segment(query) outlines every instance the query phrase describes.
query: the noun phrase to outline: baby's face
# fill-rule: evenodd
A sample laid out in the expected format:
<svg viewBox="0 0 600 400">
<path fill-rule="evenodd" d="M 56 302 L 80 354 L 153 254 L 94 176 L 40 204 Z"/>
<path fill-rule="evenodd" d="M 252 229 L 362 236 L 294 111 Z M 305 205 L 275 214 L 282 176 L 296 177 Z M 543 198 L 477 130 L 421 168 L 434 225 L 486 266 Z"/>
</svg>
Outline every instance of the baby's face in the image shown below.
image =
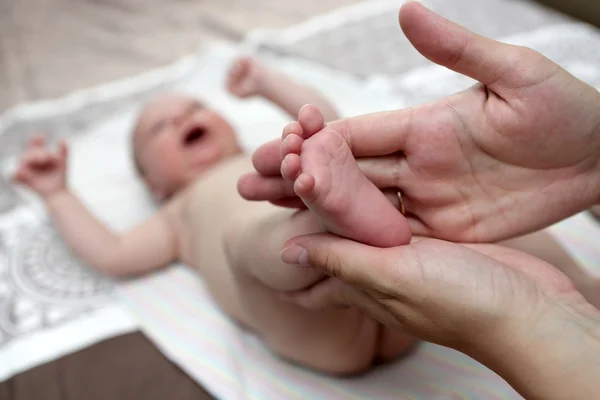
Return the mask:
<svg viewBox="0 0 600 400">
<path fill-rule="evenodd" d="M 179 95 L 165 95 L 153 100 L 146 105 L 140 117 L 133 139 L 134 152 L 144 178 L 154 195 L 160 200 L 167 198 L 189 184 L 202 173 L 223 159 L 240 152 L 233 127 L 216 112 L 207 108 L 195 99 Z"/>
</svg>

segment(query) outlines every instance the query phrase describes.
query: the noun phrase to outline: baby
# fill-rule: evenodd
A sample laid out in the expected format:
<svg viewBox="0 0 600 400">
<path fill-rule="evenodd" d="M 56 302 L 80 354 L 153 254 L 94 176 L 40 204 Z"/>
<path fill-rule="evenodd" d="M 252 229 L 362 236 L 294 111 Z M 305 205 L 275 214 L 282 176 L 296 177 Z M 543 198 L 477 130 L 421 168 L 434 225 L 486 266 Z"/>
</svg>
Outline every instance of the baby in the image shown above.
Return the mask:
<svg viewBox="0 0 600 400">
<path fill-rule="evenodd" d="M 242 154 L 232 126 L 215 111 L 192 98 L 176 95 L 160 96 L 146 105 L 133 132 L 133 157 L 140 175 L 153 195 L 161 204 L 155 215 L 129 232 L 116 235 L 95 218 L 69 189 L 66 182 L 67 146 L 63 141 L 56 152 L 49 151 L 42 138 L 34 138 L 22 158 L 15 180 L 29 186 L 43 198 L 55 223 L 72 250 L 90 265 L 103 273 L 118 277 L 140 275 L 166 266 L 178 260 L 198 270 L 216 302 L 230 317 L 259 336 L 270 349 L 287 360 L 328 374 L 345 375 L 363 372 L 375 363 L 393 360 L 413 349 L 416 341 L 408 335 L 388 329 L 356 309 L 309 311 L 282 300 L 280 294 L 305 289 L 325 278 L 313 269 L 286 265 L 280 259 L 281 248 L 288 239 L 303 234 L 327 231 L 378 247 L 396 246 L 409 243 L 411 236 L 407 221 L 399 210 L 398 197 L 387 197 L 362 174 L 347 145 L 336 132 L 324 126 L 324 121 L 337 118 L 334 108 L 315 91 L 261 65 L 251 58 L 242 58 L 235 63 L 229 74 L 228 90 L 239 97 L 263 96 L 298 120 L 285 127 L 284 135 L 291 136 L 282 154 L 303 152 L 282 168 L 287 179 L 295 180 L 295 190 L 309 209 L 301 211 L 279 208 L 269 203 L 247 202 L 239 196 L 236 185 L 239 177 L 253 169 L 250 157 Z M 567 256 L 545 236 L 540 241 L 549 245 L 560 257 Z M 379 212 L 368 216 L 364 210 L 377 208 Z"/>
</svg>

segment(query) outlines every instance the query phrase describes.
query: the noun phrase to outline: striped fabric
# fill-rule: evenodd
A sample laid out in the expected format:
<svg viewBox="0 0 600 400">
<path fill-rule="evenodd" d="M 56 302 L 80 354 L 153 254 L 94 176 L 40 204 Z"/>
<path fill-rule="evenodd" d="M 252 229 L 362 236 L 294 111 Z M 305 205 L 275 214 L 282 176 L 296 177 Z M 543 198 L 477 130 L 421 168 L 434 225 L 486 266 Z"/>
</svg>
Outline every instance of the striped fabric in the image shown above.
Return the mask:
<svg viewBox="0 0 600 400">
<path fill-rule="evenodd" d="M 185 266 L 177 266 L 165 271 L 122 285 L 120 289 L 122 296 L 139 321 L 143 330 L 167 356 L 221 399 L 379 399 L 383 400 L 420 399 L 521 399 L 501 378 L 473 360 L 457 352 L 431 344 L 425 344 L 413 355 L 401 361 L 377 369 L 363 377 L 348 379 L 337 379 L 326 377 L 289 364 L 275 357 L 254 337 L 235 326 L 215 305 L 204 288 L 200 277 Z"/>
<path fill-rule="evenodd" d="M 406 359 L 378 369 L 363 377 L 354 379 L 334 379 L 321 376 L 291 365 L 276 358 L 251 335 L 240 331 L 213 303 L 203 286 L 201 277 L 184 266 L 176 266 L 168 270 L 153 275 L 141 281 L 134 281 L 121 286 L 120 292 L 146 332 L 165 354 L 178 364 L 190 375 L 204 384 L 217 396 L 224 399 L 391 399 L 520 399 L 503 380 L 471 359 L 451 350 L 426 343 L 413 355 Z M 592 270 L 600 274 L 600 248 L 598 244 L 600 225 L 586 214 L 581 214 L 553 227 L 552 230 L 577 259 Z"/>
<path fill-rule="evenodd" d="M 590 212 L 585 212 L 577 215 L 567 220 L 553 226 L 549 228 L 551 233 L 560 241 L 563 246 L 578 263 L 589 271 L 591 275 L 596 276 L 600 278 L 600 219 L 596 219 Z"/>
<path fill-rule="evenodd" d="M 200 276 L 184 266 L 177 266 L 140 280 L 133 281 L 120 286 L 120 293 L 131 310 L 138 319 L 144 331 L 165 354 L 221 399 L 395 399 L 516 399 L 520 398 L 503 380 L 473 360 L 457 352 L 431 344 L 425 344 L 414 354 L 408 358 L 377 369 L 364 377 L 353 379 L 336 379 L 325 377 L 291 365 L 275 357 L 254 337 L 235 326 L 214 304 L 204 287 Z M 572 254 L 585 266 L 600 275 L 600 225 L 587 214 L 581 214 L 552 227 L 552 231 Z"/>
</svg>

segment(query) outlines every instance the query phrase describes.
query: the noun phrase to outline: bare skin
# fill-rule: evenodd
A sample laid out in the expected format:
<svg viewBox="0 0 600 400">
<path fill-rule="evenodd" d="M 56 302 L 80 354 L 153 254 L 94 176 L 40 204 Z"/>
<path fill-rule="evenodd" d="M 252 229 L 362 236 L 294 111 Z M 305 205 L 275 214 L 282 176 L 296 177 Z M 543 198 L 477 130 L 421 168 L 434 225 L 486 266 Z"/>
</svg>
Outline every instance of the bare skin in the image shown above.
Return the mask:
<svg viewBox="0 0 600 400">
<path fill-rule="evenodd" d="M 308 105 L 301 109 L 297 122 L 292 123 L 284 129 L 284 138 L 282 144 L 282 158 L 281 173 L 284 179 L 294 183 L 294 191 L 311 211 L 318 216 L 329 232 L 367 244 L 379 247 L 393 247 L 410 243 L 411 233 L 406 218 L 394 207 L 382 192 L 363 174 L 343 137 L 334 130 L 324 126 L 323 116 L 316 107 Z M 368 210 L 378 210 L 374 214 Z"/>
<path fill-rule="evenodd" d="M 202 275 L 214 299 L 229 316 L 257 334 L 277 354 L 291 361 L 326 373 L 346 375 L 362 372 L 375 362 L 394 359 L 413 348 L 416 340 L 391 332 L 383 332 L 380 325 L 357 309 L 326 311 L 309 311 L 280 299 L 280 292 L 303 290 L 323 278 L 324 274 L 285 265 L 280 258 L 280 249 L 285 241 L 297 235 L 324 231 L 321 222 L 310 212 L 297 213 L 264 203 L 249 203 L 238 195 L 236 184 L 238 177 L 252 169 L 251 159 L 241 154 L 230 125 L 217 113 L 195 100 L 170 94 L 156 99 L 146 105 L 133 136 L 136 163 L 151 192 L 162 204 L 154 216 L 128 232 L 116 234 L 102 224 L 67 187 L 66 176 L 68 153 L 66 143 L 61 143 L 57 152 L 50 151 L 43 138 L 32 139 L 15 176 L 16 180 L 34 189 L 45 201 L 56 225 L 71 248 L 94 268 L 113 276 L 135 276 L 166 266 L 178 260 L 197 269 Z M 325 99 L 315 98 L 316 92 L 277 74 L 260 70 L 253 60 L 243 59 L 230 71 L 229 90 L 240 96 L 262 95 L 274 98 L 294 91 L 296 100 L 288 99 L 281 108 L 297 114 L 304 102 L 316 100 L 324 105 Z"/>
<path fill-rule="evenodd" d="M 465 91 L 416 107 L 348 118 L 327 124 L 346 139 L 355 157 L 360 158 L 363 172 L 380 188 L 396 188 L 401 189 L 413 234 L 461 242 L 494 242 L 536 231 L 600 203 L 600 93 L 594 88 L 577 79 L 552 61 L 530 49 L 501 43 L 478 35 L 437 15 L 418 2 L 405 2 L 400 13 L 400 24 L 407 38 L 421 54 L 435 63 L 477 80 L 478 84 Z M 239 184 L 241 193 L 249 200 L 267 200 L 290 205 L 304 205 L 294 195 L 292 185 L 280 176 L 280 139 L 258 148 L 254 156 L 256 173 L 244 177 Z"/>
<path fill-rule="evenodd" d="M 337 216 L 331 216 L 327 207 L 323 207 L 320 215 L 311 212 L 280 209 L 267 203 L 247 202 L 238 195 L 236 184 L 238 178 L 252 169 L 251 159 L 239 153 L 233 130 L 218 114 L 192 99 L 170 96 L 157 99 L 146 107 L 134 134 L 135 155 L 143 178 L 152 192 L 163 204 L 154 216 L 128 232 L 116 234 L 99 222 L 66 185 L 67 147 L 63 143 L 57 152 L 50 151 L 40 137 L 32 141 L 15 176 L 16 180 L 33 188 L 44 199 L 55 222 L 69 246 L 93 267 L 112 276 L 135 276 L 164 267 L 177 260 L 196 268 L 202 275 L 215 301 L 229 316 L 257 334 L 277 354 L 289 360 L 326 373 L 347 375 L 364 371 L 377 361 L 393 360 L 411 350 L 417 342 L 402 333 L 387 329 L 355 308 L 340 310 L 308 310 L 280 299 L 280 293 L 307 289 L 324 278 L 323 272 L 282 264 L 279 252 L 285 241 L 299 235 L 321 232 L 334 227 Z M 314 100 L 299 96 L 295 105 L 288 101 L 285 109 L 298 113 L 303 104 Z M 286 81 L 275 81 L 266 86 L 271 93 L 281 90 L 288 93 Z M 349 237 L 360 230 L 359 219 L 346 227 Z M 230 86 L 244 79 L 233 72 Z M 307 89 L 294 92 L 314 96 L 314 91 Z M 346 173 L 343 169 L 331 172 Z M 246 89 L 253 85 L 243 84 Z"/>
<path fill-rule="evenodd" d="M 600 310 L 586 302 L 567 277 L 550 264 L 522 252 L 493 244 L 457 244 L 429 238 L 416 238 L 411 245 L 387 249 L 376 248 L 330 235 L 301 236 L 285 244 L 286 250 L 300 246 L 306 250 L 309 263 L 316 269 L 324 271 L 333 278 L 313 287 L 308 291 L 290 295 L 290 300 L 309 308 L 320 309 L 330 307 L 357 306 L 389 326 L 408 331 L 423 339 L 459 350 L 494 370 L 527 399 L 562 400 L 596 398 L 599 389 L 597 364 L 600 357 Z"/>
</svg>

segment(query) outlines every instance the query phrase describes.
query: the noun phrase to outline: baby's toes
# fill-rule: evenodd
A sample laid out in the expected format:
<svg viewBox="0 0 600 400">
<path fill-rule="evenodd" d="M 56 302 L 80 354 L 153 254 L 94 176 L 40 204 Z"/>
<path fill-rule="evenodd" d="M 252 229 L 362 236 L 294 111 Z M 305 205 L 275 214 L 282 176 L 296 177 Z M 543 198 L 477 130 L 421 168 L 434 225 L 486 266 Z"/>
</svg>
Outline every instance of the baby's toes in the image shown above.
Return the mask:
<svg viewBox="0 0 600 400">
<path fill-rule="evenodd" d="M 288 136 L 281 142 L 281 157 L 282 159 L 289 154 L 300 154 L 303 142 L 302 138 L 297 135 L 293 134 Z"/>
<path fill-rule="evenodd" d="M 289 135 L 293 134 L 299 136 L 301 139 L 303 136 L 303 131 L 302 127 L 299 122 L 295 121 L 293 121 L 289 123 L 283 129 L 281 138 L 282 140 L 286 138 Z"/>
<path fill-rule="evenodd" d="M 297 178 L 294 183 L 294 193 L 302 199 L 305 204 L 309 205 L 317 200 L 320 194 L 316 190 L 316 184 L 315 177 L 305 173 L 301 173 Z"/>
<path fill-rule="evenodd" d="M 285 156 L 281 164 L 281 174 L 284 179 L 291 182 L 297 179 L 301 172 L 301 164 L 300 155 L 291 153 Z"/>
<path fill-rule="evenodd" d="M 322 114 L 318 108 L 310 104 L 306 104 L 308 105 L 303 106 L 299 112 L 298 119 L 303 131 L 303 138 L 307 139 L 324 128 L 325 127 L 324 118 Z"/>
</svg>

